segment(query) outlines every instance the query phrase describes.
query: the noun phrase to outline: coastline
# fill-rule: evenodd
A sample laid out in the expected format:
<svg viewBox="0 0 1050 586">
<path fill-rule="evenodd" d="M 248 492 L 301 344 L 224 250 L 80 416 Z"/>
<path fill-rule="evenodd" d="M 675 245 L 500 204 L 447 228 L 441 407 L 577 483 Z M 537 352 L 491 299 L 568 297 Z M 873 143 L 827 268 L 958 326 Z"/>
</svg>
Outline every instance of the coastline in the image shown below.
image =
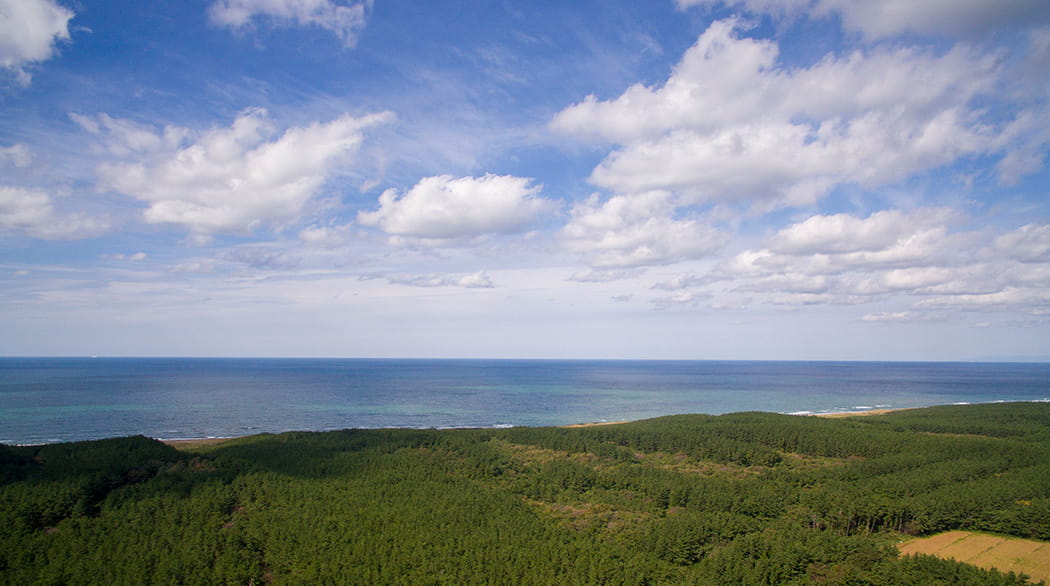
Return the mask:
<svg viewBox="0 0 1050 586">
<path fill-rule="evenodd" d="M 227 438 L 183 438 L 173 439 L 153 438 L 155 440 L 168 445 L 177 449 L 191 449 L 195 447 L 202 447 L 208 445 L 214 445 L 241 438 L 246 438 L 252 436 L 232 436 Z M 623 423 L 629 423 L 632 421 L 593 421 L 585 423 L 570 423 L 567 425 L 558 425 L 558 427 L 572 428 L 573 427 L 591 427 L 599 425 L 615 425 Z M 469 427 L 456 427 L 459 428 L 471 428 Z M 473 427 L 476 428 L 486 428 L 484 427 Z"/>
<path fill-rule="evenodd" d="M 155 438 L 163 443 L 178 449 L 189 449 L 220 444 L 232 440 L 251 436 L 233 436 L 227 437 L 192 438 L 169 439 Z M 881 415 L 887 413 L 910 410 L 915 408 L 881 408 L 862 411 L 857 411 L 821 413 L 791 414 L 798 415 L 811 416 L 829 418 L 840 418 Z M 622 420 L 618 421 L 606 421 L 577 423 L 555 426 L 566 429 L 616 425 L 631 423 L 633 420 Z"/>
<path fill-rule="evenodd" d="M 898 408 L 971 403 L 1050 400 L 1050 365 L 952 365 L 897 363 L 722 362 L 718 361 L 650 362 L 496 361 L 492 362 L 416 361 L 149 360 L 111 360 L 101 361 L 42 360 L 13 365 L 5 374 L 5 390 L 0 395 L 0 444 L 48 444 L 139 434 L 163 440 L 221 438 L 297 430 L 486 428 L 552 426 L 631 421 L 681 413 L 712 415 L 758 411 L 794 415 L 851 413 Z M 171 391 L 158 394 L 129 392 L 142 377 Z M 996 381 L 996 385 L 973 384 L 974 380 Z M 289 394 L 289 386 L 303 389 Z"/>
<path fill-rule="evenodd" d="M 621 421 L 610 421 L 592 422 L 578 423 L 563 425 L 557 427 L 568 428 L 578 428 L 599 426 L 623 424 L 632 422 L 629 420 L 623 420 Z"/>
<path fill-rule="evenodd" d="M 922 409 L 921 408 L 880 408 L 861 411 L 836 412 L 830 413 L 819 413 L 809 414 L 812 416 L 831 418 L 839 418 L 863 416 L 868 416 L 881 415 L 894 412 L 906 411 L 916 409 Z"/>
</svg>

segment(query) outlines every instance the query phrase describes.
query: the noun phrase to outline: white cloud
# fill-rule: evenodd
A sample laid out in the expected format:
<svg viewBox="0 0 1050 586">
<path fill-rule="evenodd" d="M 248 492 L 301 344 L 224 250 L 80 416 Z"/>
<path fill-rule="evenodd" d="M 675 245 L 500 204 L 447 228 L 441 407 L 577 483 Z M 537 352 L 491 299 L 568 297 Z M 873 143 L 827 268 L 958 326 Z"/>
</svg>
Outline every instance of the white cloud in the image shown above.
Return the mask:
<svg viewBox="0 0 1050 586">
<path fill-rule="evenodd" d="M 246 233 L 264 224 L 279 226 L 296 221 L 330 176 L 361 145 L 364 129 L 390 120 L 392 115 L 385 113 L 356 118 L 346 115 L 329 122 L 289 128 L 275 137 L 276 130 L 263 109 L 244 111 L 229 127 L 197 132 L 171 126 L 159 132 L 103 115 L 80 123 L 89 130 L 94 126 L 108 139 L 110 152 L 130 158 L 128 162 L 101 164 L 98 169 L 101 185 L 149 204 L 143 215 L 147 222 L 179 224 L 189 230 L 200 240 L 216 233 Z"/>
<path fill-rule="evenodd" d="M 598 101 L 593 95 L 557 114 L 552 124 L 557 129 L 586 137 L 594 137 L 622 144 L 662 137 L 666 132 L 682 128 L 704 132 L 766 120 L 789 121 L 794 117 L 818 119 L 854 118 L 868 112 L 894 110 L 904 123 L 927 118 L 953 106 L 961 106 L 978 93 L 991 89 L 995 61 L 959 46 L 940 56 L 909 47 L 878 47 L 867 52 L 855 51 L 842 56 L 830 54 L 809 67 L 787 68 L 779 63 L 779 47 L 771 40 L 741 38 L 738 33 L 745 27 L 739 20 L 732 19 L 713 22 L 683 56 L 663 85 L 654 88 L 636 84 L 613 101 Z"/>
<path fill-rule="evenodd" d="M 361 31 L 365 25 L 367 16 L 372 4 L 372 0 L 357 1 L 346 3 L 341 3 L 334 0 L 216 0 L 209 8 L 208 13 L 213 23 L 236 29 L 242 29 L 251 25 L 254 19 L 267 18 L 279 26 L 317 27 L 328 31 L 335 35 L 348 47 L 354 46 Z"/>
<path fill-rule="evenodd" d="M 670 193 L 662 191 L 652 191 L 634 195 L 617 195 L 603 202 L 595 195 L 572 208 L 570 221 L 561 231 L 567 250 L 587 254 L 590 265 L 601 268 L 622 268 L 661 265 L 708 256 L 725 244 L 725 235 L 696 219 L 674 219 L 674 203 Z"/>
<path fill-rule="evenodd" d="M 74 16 L 73 12 L 51 0 L 0 0 L 0 66 L 12 72 L 21 84 L 28 84 L 31 76 L 25 70 L 25 66 L 32 63 L 47 60 L 54 55 L 56 42 L 70 39 L 68 23 Z"/>
<path fill-rule="evenodd" d="M 1050 224 L 1041 226 L 1034 224 L 1029 224 L 996 238 L 994 244 L 995 248 L 1001 251 L 1010 258 L 1025 262 L 1035 262 L 1050 263 Z"/>
<path fill-rule="evenodd" d="M 962 220 L 950 211 L 935 207 L 909 211 L 887 210 L 862 218 L 845 214 L 817 215 L 786 227 L 769 237 L 764 248 L 745 250 L 718 265 L 706 275 L 686 275 L 654 285 L 654 289 L 676 291 L 680 297 L 704 291 L 735 298 L 746 292 L 753 302 L 793 306 L 824 303 L 847 304 L 883 302 L 898 298 L 911 299 L 911 311 L 869 312 L 862 321 L 910 321 L 933 318 L 927 310 L 979 310 L 1018 311 L 1041 316 L 1050 309 L 1050 226 L 1030 224 L 997 236 L 987 229 L 952 232 L 947 227 Z"/>
<path fill-rule="evenodd" d="M 299 233 L 299 238 L 305 243 L 329 248 L 339 246 L 346 242 L 349 237 L 349 226 L 345 225 L 312 225 L 302 229 Z"/>
<path fill-rule="evenodd" d="M 769 242 L 769 248 L 775 252 L 797 255 L 812 254 L 832 254 L 885 251 L 901 242 L 915 243 L 922 239 L 924 234 L 933 229 L 939 237 L 942 233 L 941 226 L 956 215 L 949 210 L 926 208 L 907 213 L 897 210 L 887 210 L 874 213 L 866 218 L 859 218 L 848 214 L 816 215 L 780 230 Z"/>
<path fill-rule="evenodd" d="M 22 189 L 13 187 L 0 187 L 0 226 L 10 229 L 23 229 L 38 226 L 43 226 L 53 214 L 51 199 L 47 193 L 37 190 Z"/>
<path fill-rule="evenodd" d="M 453 178 L 450 174 L 423 178 L 400 198 L 395 188 L 386 191 L 379 197 L 379 209 L 371 212 L 358 212 L 358 224 L 374 226 L 393 236 L 444 241 L 482 236 L 497 233 L 511 233 L 521 231 L 543 214 L 553 211 L 557 204 L 539 196 L 540 186 L 532 186 L 529 178 L 488 174 L 482 177 Z"/>
<path fill-rule="evenodd" d="M 102 217 L 92 217 L 85 214 L 61 214 L 55 210 L 51 196 L 42 190 L 5 186 L 0 186 L 0 230 L 20 231 L 32 237 L 49 240 L 61 240 L 85 238 L 98 235 L 109 228 L 109 220 Z"/>
<path fill-rule="evenodd" d="M 479 272 L 461 275 L 443 275 L 434 273 L 422 275 L 417 274 L 389 275 L 385 277 L 388 282 L 392 284 L 405 285 L 419 287 L 451 287 L 474 288 L 494 288 L 492 280 L 484 270 Z"/>
<path fill-rule="evenodd" d="M 949 234 L 947 225 L 955 216 L 946 210 L 925 208 L 906 213 L 896 210 L 877 212 L 864 219 L 842 214 L 829 216 L 817 215 L 782 229 L 769 238 L 766 248 L 741 252 L 715 269 L 711 275 L 718 278 L 783 276 L 789 274 L 812 275 L 838 275 L 849 272 L 890 271 L 952 263 L 968 236 Z M 898 282 L 903 278 L 901 273 L 895 273 Z"/>
<path fill-rule="evenodd" d="M 765 248 L 745 250 L 722 262 L 706 275 L 681 277 L 671 281 L 657 284 L 654 288 L 679 291 L 716 286 L 737 295 L 745 291 L 757 300 L 779 305 L 797 306 L 824 303 L 855 303 L 891 294 L 927 294 L 973 275 L 963 274 L 951 266 L 965 237 L 948 234 L 946 223 L 954 218 L 948 211 L 936 209 L 920 209 L 907 213 L 893 210 L 875 213 L 865 219 L 843 214 L 814 216 L 784 228 L 768 238 Z"/>
<path fill-rule="evenodd" d="M 192 134 L 189 129 L 173 126 L 168 126 L 158 133 L 153 127 L 124 119 L 117 119 L 103 113 L 93 117 L 75 113 L 69 113 L 69 118 L 87 132 L 104 138 L 106 151 L 110 154 L 120 157 L 136 156 L 155 153 L 159 151 L 178 149 L 183 142 Z M 258 110 L 245 112 L 265 119 L 265 112 Z"/>
<path fill-rule="evenodd" d="M 983 36 L 995 31 L 1025 28 L 1040 23 L 1050 22 L 1050 6 L 1043 0 L 775 0 L 675 0 L 680 9 L 700 5 L 724 4 L 735 7 L 741 7 L 753 13 L 768 13 L 778 16 L 796 17 L 805 14 L 816 16 L 839 15 L 845 29 L 859 32 L 869 39 L 883 38 L 909 32 L 927 34 L 972 37 Z"/>
<path fill-rule="evenodd" d="M 15 144 L 8 147 L 0 147 L 0 163 L 8 162 L 12 165 L 19 168 L 24 168 L 29 166 L 32 160 L 32 156 L 28 147 L 23 144 Z"/>
<path fill-rule="evenodd" d="M 1030 288 L 1010 286 L 991 293 L 942 296 L 937 296 L 922 300 L 916 303 L 917 307 L 923 308 L 969 310 L 1018 310 L 1034 315 L 1050 315 L 1050 292 L 1045 288 Z"/>
<path fill-rule="evenodd" d="M 841 56 L 829 55 L 809 67 L 789 69 L 778 62 L 778 46 L 772 41 L 740 38 L 738 20 L 713 22 L 677 64 L 668 80 L 659 86 L 634 85 L 616 99 L 601 102 L 592 95 L 559 113 L 551 122 L 554 130 L 619 145 L 591 174 L 592 182 L 621 194 L 666 188 L 695 203 L 750 201 L 759 211 L 784 205 L 812 205 L 839 184 L 853 183 L 872 188 L 951 163 L 963 156 L 1004 151 L 1005 132 L 985 125 L 970 101 L 995 89 L 998 73 L 996 61 L 961 45 L 942 55 L 905 47 L 882 47 Z"/>
</svg>

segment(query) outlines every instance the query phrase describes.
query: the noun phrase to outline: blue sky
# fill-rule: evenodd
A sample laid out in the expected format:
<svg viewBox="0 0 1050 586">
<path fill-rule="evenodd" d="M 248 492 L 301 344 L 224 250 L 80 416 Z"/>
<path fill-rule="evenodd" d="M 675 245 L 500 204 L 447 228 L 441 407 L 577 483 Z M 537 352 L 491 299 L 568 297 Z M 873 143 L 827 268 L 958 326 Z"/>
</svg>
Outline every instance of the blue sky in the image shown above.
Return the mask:
<svg viewBox="0 0 1050 586">
<path fill-rule="evenodd" d="M 119 355 L 926 360 L 1050 359 L 1050 74 L 1050 5 L 1043 0 L 690 0 L 542 2 L 287 0 L 0 0 L 0 355 Z"/>
</svg>

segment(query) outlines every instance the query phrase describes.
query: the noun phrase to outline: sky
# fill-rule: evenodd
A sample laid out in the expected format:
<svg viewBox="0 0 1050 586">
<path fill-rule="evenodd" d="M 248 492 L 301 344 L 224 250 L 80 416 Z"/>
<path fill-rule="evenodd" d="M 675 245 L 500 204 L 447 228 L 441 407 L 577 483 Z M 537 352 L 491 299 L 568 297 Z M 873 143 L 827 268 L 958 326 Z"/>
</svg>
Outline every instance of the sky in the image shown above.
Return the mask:
<svg viewBox="0 0 1050 586">
<path fill-rule="evenodd" d="M 1044 0 L 503 0 L 0 0 L 0 356 L 229 356 L 817 360 L 1050 360 L 1050 4 Z"/>
</svg>

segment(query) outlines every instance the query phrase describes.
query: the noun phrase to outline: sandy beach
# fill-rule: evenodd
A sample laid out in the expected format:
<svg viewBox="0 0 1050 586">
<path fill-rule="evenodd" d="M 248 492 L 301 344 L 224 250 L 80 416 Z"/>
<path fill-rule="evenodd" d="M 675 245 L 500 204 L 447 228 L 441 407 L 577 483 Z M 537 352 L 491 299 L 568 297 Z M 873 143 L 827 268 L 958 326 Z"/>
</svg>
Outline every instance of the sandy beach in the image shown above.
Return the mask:
<svg viewBox="0 0 1050 586">
<path fill-rule="evenodd" d="M 910 410 L 910 408 L 887 408 L 883 409 L 874 409 L 862 411 L 856 411 L 832 413 L 823 413 L 811 414 L 820 417 L 833 418 L 837 418 L 861 416 L 867 416 L 880 415 L 894 412 Z"/>
<path fill-rule="evenodd" d="M 577 428 L 599 426 L 622 424 L 626 423 L 630 423 L 630 421 L 625 420 L 623 421 L 599 422 L 578 423 L 559 426 L 565 428 Z"/>
</svg>

